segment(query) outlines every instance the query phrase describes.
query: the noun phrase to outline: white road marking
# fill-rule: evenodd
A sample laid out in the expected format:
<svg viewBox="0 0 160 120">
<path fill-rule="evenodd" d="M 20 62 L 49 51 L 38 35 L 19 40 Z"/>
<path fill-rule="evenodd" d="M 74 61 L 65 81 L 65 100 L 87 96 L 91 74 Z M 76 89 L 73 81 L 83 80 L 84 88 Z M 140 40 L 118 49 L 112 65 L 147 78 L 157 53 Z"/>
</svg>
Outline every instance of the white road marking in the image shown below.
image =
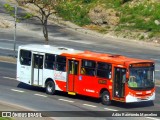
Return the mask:
<svg viewBox="0 0 160 120">
<path fill-rule="evenodd" d="M 9 39 L 0 39 L 2 41 L 12 41 L 13 42 L 15 40 Z"/>
<path fill-rule="evenodd" d="M 12 80 L 16 80 L 16 78 L 6 77 L 4 76 L 3 78 Z"/>
<path fill-rule="evenodd" d="M 155 72 L 159 72 L 160 70 L 155 70 Z"/>
<path fill-rule="evenodd" d="M 73 103 L 75 101 L 72 101 L 64 99 L 59 99 L 57 100 L 68 102 Z"/>
<path fill-rule="evenodd" d="M 160 119 L 151 117 L 146 117 L 146 118 L 154 120 L 160 120 Z"/>
<path fill-rule="evenodd" d="M 39 94 L 34 94 L 34 95 L 43 97 L 47 97 L 47 96 Z"/>
<path fill-rule="evenodd" d="M 156 87 L 160 87 L 160 85 L 156 85 Z"/>
<path fill-rule="evenodd" d="M 15 49 L 8 48 L 0 47 L 0 49 L 6 50 L 10 50 L 13 51 Z"/>
<path fill-rule="evenodd" d="M 106 110 L 113 111 L 117 111 L 119 110 L 107 108 L 103 108 Z"/>
<path fill-rule="evenodd" d="M 82 104 L 85 106 L 94 107 L 98 107 L 93 105 L 88 104 Z"/>
<path fill-rule="evenodd" d="M 13 91 L 23 93 L 24 91 L 14 89 L 10 89 Z"/>
</svg>

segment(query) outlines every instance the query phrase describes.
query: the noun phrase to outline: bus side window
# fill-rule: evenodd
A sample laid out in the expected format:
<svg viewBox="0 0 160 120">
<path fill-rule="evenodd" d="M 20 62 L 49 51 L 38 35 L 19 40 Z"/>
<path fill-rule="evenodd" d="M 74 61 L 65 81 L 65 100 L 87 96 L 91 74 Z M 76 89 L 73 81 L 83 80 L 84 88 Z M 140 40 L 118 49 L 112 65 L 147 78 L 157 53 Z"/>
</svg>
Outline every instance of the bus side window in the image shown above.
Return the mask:
<svg viewBox="0 0 160 120">
<path fill-rule="evenodd" d="M 55 55 L 53 54 L 45 54 L 45 68 L 48 69 L 54 70 L 55 68 Z"/>
<path fill-rule="evenodd" d="M 65 72 L 66 70 L 66 57 L 62 56 L 57 55 L 59 56 L 57 56 L 56 66 L 56 70 Z"/>
<path fill-rule="evenodd" d="M 25 65 L 30 66 L 31 64 L 31 51 L 25 50 L 20 50 L 20 61 L 21 65 Z"/>
<path fill-rule="evenodd" d="M 97 77 L 109 79 L 111 79 L 111 68 L 112 68 L 110 64 L 102 62 L 98 62 L 97 65 Z"/>
<path fill-rule="evenodd" d="M 95 72 L 96 62 L 95 61 L 87 60 L 82 60 L 81 73 L 82 75 L 95 76 Z"/>
</svg>

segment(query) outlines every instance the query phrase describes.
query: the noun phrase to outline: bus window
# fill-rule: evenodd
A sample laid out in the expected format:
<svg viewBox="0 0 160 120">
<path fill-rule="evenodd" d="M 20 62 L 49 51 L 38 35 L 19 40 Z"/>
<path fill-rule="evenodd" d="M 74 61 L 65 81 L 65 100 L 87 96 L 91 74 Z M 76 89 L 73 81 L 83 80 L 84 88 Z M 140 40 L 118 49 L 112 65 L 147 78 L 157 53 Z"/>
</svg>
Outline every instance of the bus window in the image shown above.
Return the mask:
<svg viewBox="0 0 160 120">
<path fill-rule="evenodd" d="M 98 77 L 110 79 L 111 77 L 111 65 L 106 63 L 100 62 L 98 62 L 97 65 L 97 75 Z"/>
<path fill-rule="evenodd" d="M 61 71 L 66 71 L 66 57 L 62 56 L 57 56 L 56 66 L 56 70 Z"/>
<path fill-rule="evenodd" d="M 34 54 L 34 68 L 41 69 L 43 69 L 43 55 Z"/>
<path fill-rule="evenodd" d="M 31 51 L 24 50 L 20 50 L 20 61 L 21 65 L 25 65 L 30 66 L 31 64 Z"/>
<path fill-rule="evenodd" d="M 45 68 L 47 69 L 51 69 L 52 70 L 56 68 L 54 67 L 55 65 L 54 66 L 55 62 L 55 55 L 53 54 L 45 54 Z"/>
<path fill-rule="evenodd" d="M 94 61 L 86 60 L 82 60 L 81 74 L 91 76 L 95 76 L 95 70 L 96 62 Z"/>
</svg>

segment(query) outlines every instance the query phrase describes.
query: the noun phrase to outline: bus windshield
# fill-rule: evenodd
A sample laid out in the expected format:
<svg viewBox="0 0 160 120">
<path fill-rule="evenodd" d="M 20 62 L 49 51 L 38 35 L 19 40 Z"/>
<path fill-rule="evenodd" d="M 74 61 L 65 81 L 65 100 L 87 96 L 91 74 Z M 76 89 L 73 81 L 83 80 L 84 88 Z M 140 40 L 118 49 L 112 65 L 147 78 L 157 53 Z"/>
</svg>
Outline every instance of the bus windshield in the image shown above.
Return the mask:
<svg viewBox="0 0 160 120">
<path fill-rule="evenodd" d="M 132 67 L 134 68 L 130 68 L 130 74 L 128 82 L 128 86 L 132 89 L 142 90 L 143 88 L 143 90 L 150 89 L 154 87 L 154 67 L 140 67 L 136 68 Z"/>
</svg>

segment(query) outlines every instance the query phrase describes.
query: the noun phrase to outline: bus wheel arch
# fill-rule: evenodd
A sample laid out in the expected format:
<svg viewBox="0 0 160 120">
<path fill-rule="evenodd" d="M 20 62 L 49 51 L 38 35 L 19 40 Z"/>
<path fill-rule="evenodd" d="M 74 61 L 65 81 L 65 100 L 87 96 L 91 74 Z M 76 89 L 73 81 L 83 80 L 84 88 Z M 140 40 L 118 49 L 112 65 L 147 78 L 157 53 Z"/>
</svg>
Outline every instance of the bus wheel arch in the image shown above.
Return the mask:
<svg viewBox="0 0 160 120">
<path fill-rule="evenodd" d="M 111 96 L 109 91 L 105 88 L 103 88 L 102 90 L 101 88 L 100 95 L 101 103 L 105 105 L 111 105 Z"/>
<path fill-rule="evenodd" d="M 54 83 L 53 79 L 49 78 L 45 81 L 45 89 L 47 94 L 52 95 L 55 93 L 55 81 Z"/>
</svg>

